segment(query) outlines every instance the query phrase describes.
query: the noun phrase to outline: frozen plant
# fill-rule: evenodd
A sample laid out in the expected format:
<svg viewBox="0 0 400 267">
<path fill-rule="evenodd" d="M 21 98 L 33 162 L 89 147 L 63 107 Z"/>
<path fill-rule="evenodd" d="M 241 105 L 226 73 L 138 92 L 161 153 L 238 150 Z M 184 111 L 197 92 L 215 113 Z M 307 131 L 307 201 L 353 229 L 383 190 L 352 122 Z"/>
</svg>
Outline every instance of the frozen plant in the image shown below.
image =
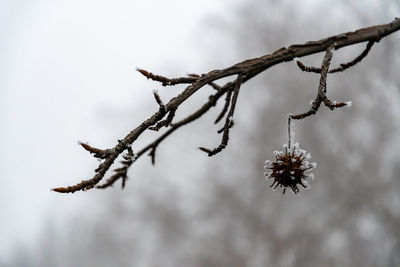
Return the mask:
<svg viewBox="0 0 400 267">
<path fill-rule="evenodd" d="M 308 72 L 320 73 L 320 81 L 318 87 L 318 93 L 315 99 L 310 102 L 311 108 L 306 112 L 296 115 L 288 114 L 288 145 L 283 144 L 283 151 L 274 151 L 274 162 L 265 161 L 265 175 L 268 179 L 272 178 L 274 180 L 271 186 L 275 189 L 278 187 L 283 187 L 283 195 L 286 191 L 286 188 L 290 188 L 295 195 L 299 192 L 298 184 L 308 189 L 308 183 L 307 178 L 314 179 L 314 175 L 310 171 L 316 167 L 316 163 L 310 163 L 311 155 L 304 150 L 300 149 L 297 142 L 292 147 L 294 133 L 291 132 L 291 120 L 301 120 L 317 113 L 322 103 L 332 110 L 346 106 L 351 107 L 352 102 L 343 102 L 331 101 L 327 95 L 327 74 L 342 71 L 354 65 L 362 59 L 367 54 L 373 43 L 369 42 L 364 52 L 354 60 L 346 64 L 342 64 L 336 69 L 329 70 L 331 60 L 333 55 L 333 51 L 337 45 L 334 41 L 327 49 L 320 68 L 305 65 L 297 58 L 293 59 L 297 64 L 301 70 Z"/>
<path fill-rule="evenodd" d="M 374 44 L 391 33 L 400 30 L 400 19 L 396 18 L 390 23 L 363 28 L 356 31 L 339 34 L 315 41 L 310 41 L 303 44 L 295 44 L 281 48 L 272 53 L 256 58 L 248 59 L 222 69 L 209 70 L 202 74 L 189 74 L 181 77 L 171 78 L 156 74 L 140 68 L 136 70 L 146 78 L 159 83 L 163 86 L 187 85 L 184 90 L 178 93 L 167 102 L 163 102 L 157 90 L 153 92 L 157 107 L 152 115 L 141 122 L 123 137 L 115 142 L 113 147 L 102 149 L 83 143 L 78 143 L 96 158 L 101 160 L 92 177 L 69 186 L 57 187 L 51 190 L 61 193 L 73 193 L 79 191 L 86 191 L 93 188 L 102 189 L 111 187 L 117 180 L 122 180 L 122 187 L 124 187 L 128 170 L 137 159 L 144 155 L 149 155 L 153 164 L 155 164 L 156 152 L 160 144 L 169 136 L 184 126 L 197 120 L 213 108 L 218 106 L 218 102 L 225 102 L 214 123 L 223 122 L 217 133 L 221 134 L 220 142 L 214 148 L 198 147 L 210 157 L 220 153 L 228 147 L 231 132 L 234 122 L 235 109 L 242 85 L 259 74 L 278 64 L 293 60 L 302 71 L 320 74 L 320 80 L 315 98 L 306 112 L 295 115 L 290 115 L 289 119 L 300 120 L 312 115 L 316 114 L 322 104 L 332 110 L 346 106 L 350 107 L 352 102 L 335 102 L 330 100 L 327 93 L 327 75 L 344 71 L 362 61 L 368 54 Z M 274 179 L 273 187 L 288 187 L 295 193 L 299 192 L 297 185 L 307 186 L 305 179 L 313 176 L 305 174 L 315 166 L 307 161 L 311 158 L 307 153 L 296 146 L 291 147 L 293 133 L 283 151 L 276 153 L 274 162 L 266 166 L 271 172 L 268 176 Z M 209 86 L 213 88 L 212 92 L 200 108 L 179 120 L 175 119 L 175 114 L 188 99 L 205 86 Z M 330 69 L 330 62 L 334 51 L 349 46 L 367 42 L 365 49 L 356 57 L 352 60 L 341 64 L 336 68 Z M 298 58 L 318 53 L 325 51 L 321 67 L 307 66 Z M 155 131 L 157 136 L 154 140 L 141 148 L 136 146 L 141 143 L 143 134 L 147 135 L 148 131 Z M 222 85 L 218 85 L 219 80 L 230 77 L 232 80 Z M 119 157 L 123 158 L 120 166 L 115 166 Z M 104 178 L 111 173 L 108 179 Z M 132 153 L 134 147 L 136 154 Z"/>
<path fill-rule="evenodd" d="M 297 143 L 290 147 L 285 144 L 283 146 L 283 151 L 279 151 L 278 153 L 274 153 L 275 157 L 274 161 L 267 160 L 265 163 L 265 168 L 266 170 L 265 175 L 267 179 L 274 179 L 271 187 L 275 189 L 279 187 L 283 187 L 283 194 L 285 193 L 287 188 L 291 189 L 293 193 L 297 194 L 300 191 L 298 185 L 302 186 L 304 188 L 308 188 L 308 183 L 306 179 L 314 180 L 314 175 L 310 171 L 316 167 L 316 163 L 310 163 L 307 159 L 311 158 L 310 154 L 303 150 L 299 148 L 299 144 Z"/>
<path fill-rule="evenodd" d="M 266 160 L 264 168 L 267 170 L 264 174 L 267 179 L 274 179 L 274 180 L 271 186 L 274 190 L 278 187 L 283 187 L 283 195 L 286 191 L 286 188 L 290 188 L 293 193 L 296 194 L 300 191 L 298 185 L 308 189 L 308 178 L 312 180 L 314 179 L 314 175 L 310 171 L 316 167 L 316 163 L 310 163 L 311 155 L 304 150 L 299 148 L 299 143 L 291 144 L 293 141 L 293 132 L 291 129 L 291 123 L 292 115 L 288 113 L 288 144 L 283 144 L 283 151 L 274 151 L 273 153 L 275 158 L 273 162 Z"/>
</svg>

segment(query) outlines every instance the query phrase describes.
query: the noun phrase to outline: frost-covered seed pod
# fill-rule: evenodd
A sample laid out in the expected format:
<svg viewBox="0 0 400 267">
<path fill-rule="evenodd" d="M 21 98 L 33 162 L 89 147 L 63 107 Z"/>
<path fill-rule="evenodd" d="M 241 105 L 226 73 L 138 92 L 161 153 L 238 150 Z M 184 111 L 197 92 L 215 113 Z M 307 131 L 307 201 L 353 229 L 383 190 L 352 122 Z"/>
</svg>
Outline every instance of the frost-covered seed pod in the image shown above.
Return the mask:
<svg viewBox="0 0 400 267">
<path fill-rule="evenodd" d="M 289 149 L 285 143 L 283 146 L 283 151 L 274 151 L 275 161 L 266 161 L 265 167 L 268 171 L 264 174 L 267 179 L 272 179 L 274 180 L 271 187 L 275 189 L 279 187 L 283 189 L 283 194 L 288 187 L 295 194 L 299 193 L 299 185 L 304 188 L 308 189 L 309 188 L 307 179 L 314 180 L 314 175 L 310 171 L 316 167 L 317 163 L 311 163 L 306 159 L 310 159 L 311 155 L 304 150 L 299 148 L 299 143 L 296 143 Z"/>
</svg>

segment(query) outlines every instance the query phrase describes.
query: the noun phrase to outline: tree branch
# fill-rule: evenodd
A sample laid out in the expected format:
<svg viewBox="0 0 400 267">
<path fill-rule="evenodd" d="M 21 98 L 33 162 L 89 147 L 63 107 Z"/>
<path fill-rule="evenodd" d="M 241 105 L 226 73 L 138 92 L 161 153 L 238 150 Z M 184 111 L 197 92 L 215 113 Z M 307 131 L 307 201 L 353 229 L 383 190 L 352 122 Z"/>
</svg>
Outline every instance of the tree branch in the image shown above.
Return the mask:
<svg viewBox="0 0 400 267">
<path fill-rule="evenodd" d="M 209 148 L 200 147 L 199 149 L 209 154 L 208 155 L 208 156 L 212 156 L 220 152 L 228 145 L 229 137 L 229 131 L 230 129 L 233 125 L 233 116 L 238 96 L 239 92 L 243 79 L 243 78 L 242 74 L 239 74 L 235 82 L 235 88 L 234 88 L 232 100 L 230 105 L 231 107 L 229 112 L 226 118 L 225 124 L 223 128 L 217 133 L 223 132 L 222 140 L 221 141 L 220 145 L 212 150 L 208 149 Z"/>
<path fill-rule="evenodd" d="M 363 58 L 367 56 L 375 41 L 369 41 L 366 46 L 362 53 L 353 60 L 347 63 L 343 63 L 339 65 L 341 66 L 329 71 L 328 73 L 334 73 L 343 71 L 355 65 L 360 62 Z M 311 66 L 305 66 L 302 62 L 297 59 L 295 59 L 297 64 L 302 71 L 318 73 L 321 73 L 322 69 Z"/>
<path fill-rule="evenodd" d="M 329 50 L 334 48 L 335 50 L 358 43 L 367 42 L 371 45 L 388 35 L 400 29 L 400 19 L 397 18 L 388 24 L 374 26 L 336 35 L 317 41 L 313 41 L 302 44 L 297 44 L 282 48 L 270 54 L 257 58 L 246 60 L 227 68 L 219 70 L 214 70 L 202 75 L 190 75 L 183 77 L 170 79 L 163 76 L 155 75 L 142 69 L 137 70 L 149 79 L 160 82 L 163 86 L 179 84 L 190 84 L 184 91 L 172 99 L 165 105 L 155 96 L 156 100 L 160 107 L 156 112 L 129 133 L 112 148 L 103 150 L 85 145 L 81 145 L 87 150 L 103 160 L 95 171 L 95 175 L 90 179 L 84 180 L 77 184 L 72 186 L 54 188 L 53 191 L 64 193 L 72 193 L 81 190 L 85 191 L 94 187 L 102 180 L 119 155 L 130 148 L 140 135 L 151 127 L 159 129 L 164 126 L 170 128 L 153 142 L 138 152 L 135 159 L 139 158 L 142 154 L 149 150 L 154 161 L 155 150 L 162 141 L 180 127 L 195 120 L 208 111 L 211 107 L 215 106 L 220 97 L 230 91 L 234 92 L 230 104 L 230 109 L 223 130 L 223 135 L 220 146 L 208 153 L 222 150 L 228 144 L 229 130 L 232 125 L 232 118 L 240 87 L 244 83 L 260 73 L 277 64 L 293 60 L 293 59 Z M 200 109 L 178 123 L 172 123 L 173 118 L 180 105 L 205 85 L 210 85 L 217 90 Z M 230 82 L 222 86 L 218 86 L 215 81 L 234 75 L 239 75 L 235 83 Z M 365 57 L 371 47 L 370 47 L 354 60 L 342 67 L 342 71 L 359 62 Z M 119 177 L 123 177 L 123 185 L 126 178 L 126 172 L 134 160 L 128 164 L 123 164 L 125 168 Z M 324 104 L 331 108 L 340 107 L 322 96 Z M 323 79 L 321 75 L 320 87 L 325 88 L 321 83 L 326 77 L 326 72 Z M 229 100 L 226 100 L 225 105 L 229 108 Z M 113 184 L 110 179 L 105 184 Z M 321 74 L 325 72 L 322 65 Z M 163 119 L 168 114 L 167 119 Z"/>
</svg>

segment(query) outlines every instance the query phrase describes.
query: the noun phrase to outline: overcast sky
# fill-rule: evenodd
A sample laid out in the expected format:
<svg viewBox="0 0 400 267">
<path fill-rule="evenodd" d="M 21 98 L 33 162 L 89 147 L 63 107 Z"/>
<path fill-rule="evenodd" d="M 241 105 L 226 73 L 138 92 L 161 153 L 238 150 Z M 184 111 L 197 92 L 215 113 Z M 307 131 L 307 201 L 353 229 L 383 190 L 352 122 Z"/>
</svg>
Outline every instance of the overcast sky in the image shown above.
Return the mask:
<svg viewBox="0 0 400 267">
<path fill-rule="evenodd" d="M 2 185 L 0 189 L 0 234 L 1 238 L 0 259 L 12 250 L 18 241 L 34 243 L 44 221 L 48 219 L 49 209 L 59 210 L 52 215 L 62 217 L 77 205 L 94 207 L 93 197 L 86 194 L 62 195 L 50 192 L 50 188 L 77 182 L 90 176 L 96 162 L 78 147 L 77 140 L 85 141 L 102 146 L 113 145 L 116 139 L 125 135 L 126 131 L 148 114 L 139 111 L 152 99 L 151 92 L 154 86 L 141 77 L 133 68 L 140 67 L 167 75 L 182 75 L 195 67 L 205 66 L 207 62 L 200 63 L 201 54 L 195 51 L 200 47 L 194 43 L 202 38 L 198 34 L 207 34 L 207 29 L 200 27 L 206 18 L 226 10 L 224 1 L 201 0 L 188 2 L 183 0 L 165 1 L 75 1 L 18 1 L 0 1 L 0 176 Z M 122 116 L 131 117 L 132 125 L 125 125 L 115 120 Z M 122 127 L 116 130 L 111 127 Z"/>
</svg>

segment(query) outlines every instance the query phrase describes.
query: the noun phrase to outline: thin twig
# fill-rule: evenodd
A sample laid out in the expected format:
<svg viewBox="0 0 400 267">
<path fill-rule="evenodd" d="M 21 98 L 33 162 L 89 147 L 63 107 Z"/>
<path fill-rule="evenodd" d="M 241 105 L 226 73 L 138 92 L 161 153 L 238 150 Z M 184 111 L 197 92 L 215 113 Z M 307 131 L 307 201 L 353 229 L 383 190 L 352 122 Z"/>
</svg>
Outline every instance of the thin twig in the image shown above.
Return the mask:
<svg viewBox="0 0 400 267">
<path fill-rule="evenodd" d="M 332 50 L 334 46 L 333 43 L 326 51 L 324 58 L 322 62 L 321 71 L 321 75 L 319 84 L 318 88 L 318 92 L 310 110 L 304 113 L 296 115 L 291 115 L 290 117 L 297 120 L 306 118 L 307 117 L 316 113 L 320 106 L 321 102 L 323 102 L 326 98 L 327 100 L 326 93 L 326 81 L 330 63 L 332 56 Z"/>
<path fill-rule="evenodd" d="M 291 114 L 288 114 L 288 148 L 290 151 L 291 147 L 292 138 L 291 129 Z"/>
<path fill-rule="evenodd" d="M 213 88 L 218 91 L 219 89 L 220 91 L 222 87 L 214 82 L 211 82 L 207 85 L 209 85 Z M 200 75 L 196 74 L 188 74 L 189 77 L 193 77 L 197 78 L 201 77 Z"/>
<path fill-rule="evenodd" d="M 225 115 L 228 110 L 229 107 L 232 94 L 232 92 L 231 90 L 226 93 L 225 103 L 223 108 L 220 113 L 216 119 L 214 123 L 217 124 Z"/>
<path fill-rule="evenodd" d="M 153 90 L 153 94 L 156 101 L 160 108 L 165 111 L 166 109 L 166 108 L 162 100 L 161 99 L 160 95 L 159 95 L 157 90 Z"/>
<path fill-rule="evenodd" d="M 221 138 L 221 142 L 218 147 L 217 147 L 212 150 L 209 149 L 204 147 L 199 147 L 199 149 L 209 154 L 208 155 L 208 156 L 212 156 L 218 153 L 224 149 L 228 144 L 229 138 L 229 131 L 233 124 L 233 117 L 236 104 L 241 85 L 243 81 L 243 76 L 242 74 L 238 74 L 236 81 L 232 99 L 230 106 L 231 106 L 225 122 L 222 139 Z"/>
<path fill-rule="evenodd" d="M 321 72 L 321 76 L 319 85 L 318 89 L 318 93 L 315 99 L 312 103 L 312 106 L 310 110 L 304 113 L 296 115 L 289 115 L 289 117 L 295 119 L 300 120 L 298 119 L 303 119 L 316 113 L 318 110 L 322 102 L 329 108 L 332 110 L 349 105 L 350 102 L 338 102 L 329 100 L 326 94 L 327 88 L 326 83 L 327 75 L 329 68 L 330 63 L 332 56 L 332 50 L 335 45 L 331 45 L 327 50 L 324 58 L 322 63 Z"/>
<path fill-rule="evenodd" d="M 171 109 L 173 110 L 170 110 L 166 119 L 158 122 L 155 126 L 149 127 L 149 130 L 158 131 L 163 127 L 167 127 L 171 124 L 173 119 L 175 115 L 176 109 Z"/>
<path fill-rule="evenodd" d="M 367 41 L 376 41 L 400 29 L 400 19 L 396 19 L 388 24 L 374 26 L 357 30 L 358 31 L 345 33 L 333 36 L 317 41 L 313 41 L 302 44 L 297 44 L 282 48 L 270 54 L 257 58 L 246 60 L 225 69 L 215 70 L 209 72 L 199 77 L 184 77 L 172 79 L 150 73 L 142 69 L 138 69 L 139 72 L 148 78 L 162 83 L 163 86 L 185 83 L 191 84 L 180 94 L 173 98 L 165 105 L 165 109 L 160 107 L 156 112 L 129 133 L 112 148 L 98 151 L 107 151 L 97 153 L 97 156 L 104 159 L 95 170 L 95 175 L 91 178 L 71 186 L 54 188 L 53 191 L 64 193 L 72 193 L 81 190 L 85 191 L 92 188 L 98 184 L 113 164 L 116 158 L 135 142 L 143 132 L 160 122 L 169 113 L 166 121 L 166 125 L 170 124 L 171 128 L 161 135 L 153 143 L 141 150 L 143 152 L 151 149 L 155 150 L 159 143 L 181 126 L 198 118 L 206 112 L 210 108 L 215 105 L 219 98 L 229 90 L 232 90 L 234 85 L 229 83 L 221 87 L 213 85 L 216 80 L 234 75 L 240 76 L 241 84 L 251 79 L 260 73 L 277 64 L 292 60 L 296 57 L 301 57 L 317 53 L 324 51 L 334 43 L 336 49 Z M 172 123 L 173 112 L 184 102 L 200 89 L 208 84 L 217 89 L 217 93 L 213 96 L 197 111 L 178 123 Z M 239 89 L 235 92 L 231 101 L 231 109 L 228 115 L 226 119 L 223 137 L 220 146 L 227 145 L 229 137 L 229 130 L 231 126 L 231 118 L 230 113 L 233 113 Z M 325 105 L 330 105 L 327 99 L 322 99 L 320 103 L 324 101 Z M 236 82 L 235 88 L 240 83 Z M 92 153 L 96 154 L 92 148 Z"/>
<path fill-rule="evenodd" d="M 138 69 L 136 70 L 149 79 L 156 81 L 161 82 L 163 86 L 170 86 L 178 84 L 190 84 L 196 81 L 199 78 L 193 77 L 187 77 L 173 78 L 171 79 L 163 76 L 157 75 L 154 74 L 143 69 L 137 68 Z"/>
<path fill-rule="evenodd" d="M 96 158 L 104 159 L 112 152 L 108 149 L 104 150 L 96 148 L 82 142 L 78 142 L 83 148 L 91 153 L 93 153 Z"/>
<path fill-rule="evenodd" d="M 113 185 L 117 180 L 121 178 L 122 180 L 122 186 L 121 184 L 122 189 L 124 189 L 127 177 L 127 172 L 128 168 L 132 165 L 136 158 L 131 147 L 128 147 L 127 150 L 128 152 L 123 156 L 124 160 L 122 161 L 121 162 L 123 166 L 114 170 L 115 174 L 113 175 L 108 179 L 107 179 L 105 183 L 101 185 L 97 185 L 96 188 L 100 189 L 104 189 L 109 187 Z"/>
<path fill-rule="evenodd" d="M 361 62 L 362 59 L 367 56 L 375 41 L 369 41 L 366 46 L 366 47 L 360 55 L 353 60 L 347 63 L 344 63 L 340 64 L 340 67 L 338 67 L 328 72 L 330 73 L 334 73 L 343 71 L 355 65 L 360 62 Z"/>
<path fill-rule="evenodd" d="M 319 68 L 312 66 L 307 66 L 302 63 L 298 58 L 293 59 L 295 60 L 298 66 L 301 70 L 306 72 L 321 73 L 321 68 Z"/>
<path fill-rule="evenodd" d="M 329 71 L 328 73 L 334 73 L 341 72 L 355 65 L 360 62 L 363 58 L 367 56 L 369 52 L 373 45 L 376 41 L 369 41 L 366 46 L 366 47 L 362 52 L 361 54 L 356 57 L 356 58 L 349 62 L 340 64 L 340 67 L 338 67 Z M 297 59 L 295 59 L 298 66 L 302 71 L 318 73 L 321 73 L 321 68 L 317 68 L 312 66 L 305 66 L 302 62 Z"/>
<path fill-rule="evenodd" d="M 233 89 L 234 84 L 230 82 L 223 87 L 216 94 L 211 96 L 207 102 L 199 109 L 187 117 L 178 122 L 171 124 L 171 128 L 151 143 L 140 150 L 137 154 L 137 158 L 141 157 L 145 153 L 150 150 L 149 156 L 151 156 L 152 164 L 155 160 L 155 152 L 158 146 L 164 139 L 170 135 L 175 131 L 181 127 L 197 119 L 207 112 L 210 108 L 214 106 L 218 100 L 225 92 Z"/>
</svg>

